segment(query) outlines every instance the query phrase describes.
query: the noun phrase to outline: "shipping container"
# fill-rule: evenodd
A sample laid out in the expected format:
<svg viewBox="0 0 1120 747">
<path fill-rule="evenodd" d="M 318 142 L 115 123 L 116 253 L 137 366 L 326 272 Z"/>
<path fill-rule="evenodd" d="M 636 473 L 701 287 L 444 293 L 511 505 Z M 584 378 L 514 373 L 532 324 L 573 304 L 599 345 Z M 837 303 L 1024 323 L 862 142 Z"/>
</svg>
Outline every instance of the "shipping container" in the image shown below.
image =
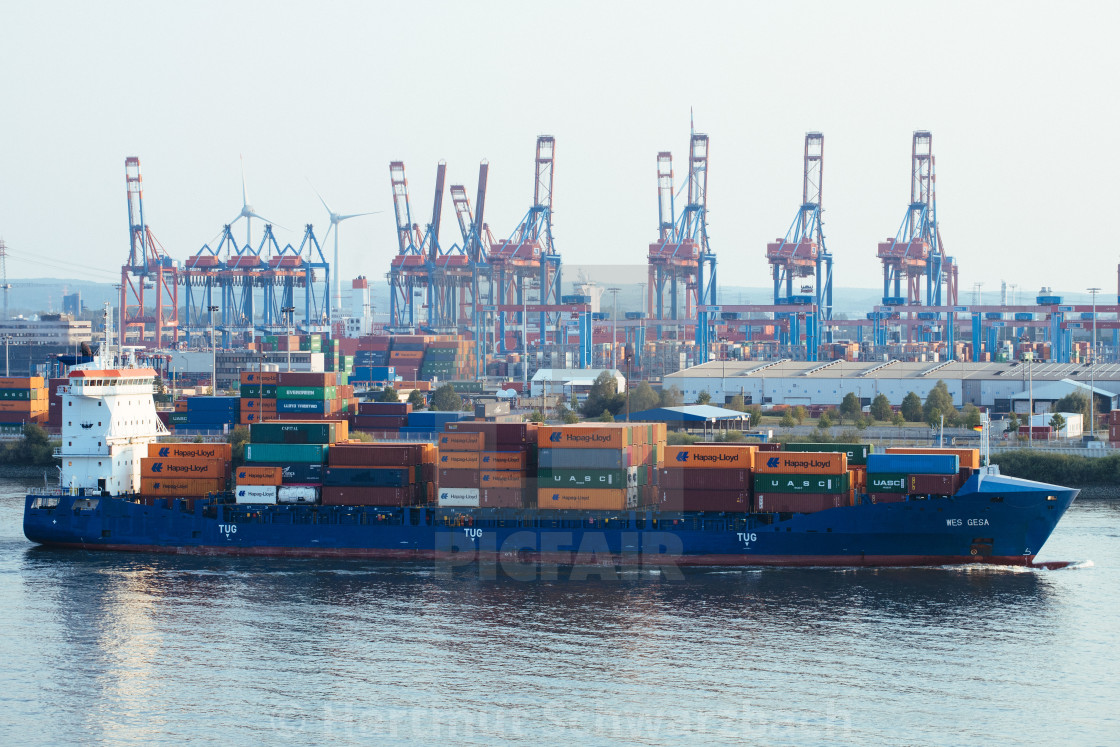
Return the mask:
<svg viewBox="0 0 1120 747">
<path fill-rule="evenodd" d="M 540 448 L 579 448 L 602 449 L 620 449 L 634 443 L 632 430 L 629 426 L 604 424 L 603 426 L 584 425 L 540 426 L 537 432 L 538 437 L 537 442 Z"/>
<path fill-rule="evenodd" d="M 923 495 L 954 495 L 959 489 L 961 484 L 960 473 L 951 475 L 937 474 L 912 474 L 908 476 L 908 493 Z"/>
<path fill-rule="evenodd" d="M 753 482 L 754 492 L 762 493 L 846 493 L 851 489 L 849 473 L 837 475 L 803 474 L 777 474 L 769 473 L 756 475 Z"/>
<path fill-rule="evenodd" d="M 209 493 L 222 491 L 226 489 L 226 478 L 206 478 L 192 479 L 153 477 L 141 477 L 140 495 L 163 496 L 203 496 Z"/>
<path fill-rule="evenodd" d="M 414 505 L 417 501 L 415 488 L 404 488 L 352 486 L 331 486 L 321 488 L 321 505 L 364 506 L 375 506 L 394 507 Z"/>
<path fill-rule="evenodd" d="M 636 466 L 638 462 L 635 458 L 634 452 L 629 449 L 561 449 L 541 448 L 538 453 L 538 464 L 541 469 L 619 469 Z"/>
<path fill-rule="evenodd" d="M 480 463 L 480 455 L 476 452 L 454 451 L 446 452 L 440 451 L 437 461 L 440 468 L 453 469 L 467 469 L 478 470 Z"/>
<path fill-rule="evenodd" d="M 278 488 L 271 486 L 247 485 L 238 485 L 235 489 L 235 499 L 237 504 L 275 504 L 277 495 Z"/>
<path fill-rule="evenodd" d="M 632 487 L 639 485 L 638 466 L 620 469 L 542 469 L 537 472 L 538 488 L 555 487 L 614 489 Z"/>
<path fill-rule="evenodd" d="M 907 500 L 905 493 L 889 492 L 873 492 L 869 493 L 869 498 L 872 503 L 892 503 L 903 502 Z"/>
<path fill-rule="evenodd" d="M 837 452 L 846 454 L 849 467 L 866 465 L 868 455 L 873 452 L 873 444 L 819 443 L 784 443 L 783 450 L 793 452 L 814 452 L 818 453 Z"/>
<path fill-rule="evenodd" d="M 544 509 L 624 510 L 637 505 L 638 488 L 620 489 L 539 488 L 537 492 L 538 508 Z"/>
<path fill-rule="evenodd" d="M 908 489 L 908 476 L 904 474 L 892 473 L 867 474 L 867 480 L 866 487 L 868 493 L 906 493 Z"/>
<path fill-rule="evenodd" d="M 658 506 L 661 511 L 703 511 L 726 512 L 749 512 L 751 508 L 751 493 L 747 490 L 696 490 L 666 489 L 662 486 L 659 490 L 659 501 Z"/>
<path fill-rule="evenodd" d="M 245 465 L 234 470 L 234 480 L 237 484 L 244 485 L 279 486 L 283 484 L 283 468 L 276 466 Z"/>
<path fill-rule="evenodd" d="M 480 487 L 480 472 L 476 469 L 439 469 L 437 479 L 437 483 L 441 488 L 445 487 L 458 488 L 476 488 Z"/>
<path fill-rule="evenodd" d="M 849 493 L 835 494 L 822 493 L 816 494 L 770 493 L 755 493 L 755 502 L 758 512 L 791 513 L 810 513 L 838 507 L 850 506 L 851 500 Z"/>
<path fill-rule="evenodd" d="M 251 443 L 244 445 L 245 461 L 259 463 L 323 463 L 327 458 L 329 446 L 320 444 L 288 444 Z"/>
<path fill-rule="evenodd" d="M 524 488 L 528 479 L 522 472 L 516 471 L 483 471 L 479 473 L 479 486 L 483 488 L 490 487 L 497 487 Z"/>
<path fill-rule="evenodd" d="M 415 482 L 416 468 L 412 467 L 347 467 L 331 466 L 324 469 L 322 482 L 324 486 L 360 486 L 383 487 L 406 487 Z"/>
<path fill-rule="evenodd" d="M 664 465 L 676 468 L 721 468 L 752 469 L 754 464 L 756 449 L 754 445 L 689 445 L 685 446 L 666 446 Z"/>
<path fill-rule="evenodd" d="M 516 471 L 524 470 L 527 466 L 527 455 L 525 451 L 504 451 L 500 452 L 482 452 L 479 459 L 480 469 L 495 471 L 503 471 L 507 470 Z"/>
<path fill-rule="evenodd" d="M 518 488 L 486 488 L 479 491 L 479 506 L 491 508 L 520 508 L 524 506 L 524 492 Z"/>
<path fill-rule="evenodd" d="M 485 434 L 478 432 L 446 432 L 440 434 L 437 441 L 441 452 L 459 451 L 480 452 L 484 449 L 485 441 Z"/>
<path fill-rule="evenodd" d="M 888 454 L 954 454 L 958 456 L 961 468 L 979 469 L 980 465 L 980 449 L 964 448 L 921 448 L 899 447 L 890 447 L 884 451 Z"/>
<path fill-rule="evenodd" d="M 435 447 L 431 444 L 417 443 L 401 444 L 357 443 L 359 444 L 337 444 L 330 447 L 329 456 L 329 466 L 411 466 L 435 462 Z"/>
<path fill-rule="evenodd" d="M 933 454 L 929 453 L 909 454 L 884 453 L 869 455 L 867 469 L 869 475 L 880 473 L 929 474 L 957 474 L 960 469 L 960 461 L 957 454 Z"/>
<path fill-rule="evenodd" d="M 276 385 L 279 380 L 279 373 L 274 371 L 264 371 L 260 372 L 254 371 L 242 371 L 240 375 L 240 383 L 244 385 L 251 384 Z"/>
<path fill-rule="evenodd" d="M 229 461 L 214 459 L 179 459 L 150 457 L 141 459 L 141 476 L 197 479 L 202 478 L 225 478 L 229 471 Z"/>
<path fill-rule="evenodd" d="M 318 503 L 319 499 L 319 489 L 314 487 L 306 486 L 283 486 L 277 489 L 277 502 L 280 504 L 311 504 Z"/>
<path fill-rule="evenodd" d="M 759 454 L 754 466 L 755 472 L 768 474 L 775 473 L 819 474 L 839 475 L 847 472 L 847 454 L 837 453 L 818 453 L 777 451 Z"/>
<path fill-rule="evenodd" d="M 438 491 L 438 496 L 437 500 L 440 507 L 479 507 L 480 496 L 478 487 L 445 487 L 441 486 Z"/>
<path fill-rule="evenodd" d="M 195 459 L 230 461 L 232 454 L 231 445 L 227 443 L 179 443 L 156 442 L 148 444 L 148 458 Z"/>
<path fill-rule="evenodd" d="M 675 489 L 698 490 L 750 490 L 750 471 L 745 469 L 728 468 L 686 469 L 670 467 L 660 469 L 659 484 L 662 488 Z"/>
<path fill-rule="evenodd" d="M 332 444 L 340 440 L 337 431 L 338 423 L 329 421 L 311 422 L 276 422 L 255 423 L 251 427 L 251 443 L 289 444 Z"/>
</svg>

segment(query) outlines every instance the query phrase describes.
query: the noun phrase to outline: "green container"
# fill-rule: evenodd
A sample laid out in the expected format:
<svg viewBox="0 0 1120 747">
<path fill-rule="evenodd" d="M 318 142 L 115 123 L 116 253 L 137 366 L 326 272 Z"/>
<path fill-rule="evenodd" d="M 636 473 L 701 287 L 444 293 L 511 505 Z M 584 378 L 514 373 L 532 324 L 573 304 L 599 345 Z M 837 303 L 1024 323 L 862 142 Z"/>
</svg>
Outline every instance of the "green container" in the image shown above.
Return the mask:
<svg viewBox="0 0 1120 747">
<path fill-rule="evenodd" d="M 184 425 L 189 423 L 189 414 L 185 412 L 179 413 L 171 413 L 167 421 L 171 425 Z"/>
<path fill-rule="evenodd" d="M 620 489 L 644 484 L 647 470 L 639 468 L 613 470 L 607 469 L 542 469 L 538 471 L 538 488 L 575 488 Z"/>
<path fill-rule="evenodd" d="M 782 445 L 786 451 L 799 452 L 830 453 L 846 453 L 848 466 L 865 466 L 867 462 L 867 457 L 873 450 L 873 444 L 812 443 L 790 443 Z"/>
<path fill-rule="evenodd" d="M 38 390 L 24 389 L 0 389 L 0 400 L 9 400 L 28 401 L 34 399 L 38 399 Z"/>
<path fill-rule="evenodd" d="M 320 444 L 262 443 L 250 443 L 245 445 L 245 461 L 260 463 L 325 463 L 329 446 Z"/>
<path fill-rule="evenodd" d="M 825 493 L 836 494 L 848 492 L 850 488 L 850 476 L 846 473 L 842 475 L 777 474 L 756 474 L 754 478 L 754 488 L 756 493 Z"/>
<path fill-rule="evenodd" d="M 335 386 L 320 387 L 298 386 L 289 386 L 279 385 L 277 388 L 277 398 L 283 400 L 306 400 L 315 401 L 332 400 L 336 398 L 337 394 L 337 390 Z"/>
<path fill-rule="evenodd" d="M 908 475 L 899 473 L 878 473 L 867 475 L 867 492 L 872 493 L 908 493 Z"/>
<path fill-rule="evenodd" d="M 333 444 L 336 440 L 336 424 L 329 422 L 302 423 L 279 421 L 281 422 L 255 423 L 250 426 L 251 434 L 251 442 L 255 444 Z"/>
<path fill-rule="evenodd" d="M 267 385 L 262 385 L 242 384 L 240 387 L 240 396 L 243 398 L 253 399 L 254 398 L 275 399 L 277 396 L 277 385 L 273 384 Z"/>
</svg>

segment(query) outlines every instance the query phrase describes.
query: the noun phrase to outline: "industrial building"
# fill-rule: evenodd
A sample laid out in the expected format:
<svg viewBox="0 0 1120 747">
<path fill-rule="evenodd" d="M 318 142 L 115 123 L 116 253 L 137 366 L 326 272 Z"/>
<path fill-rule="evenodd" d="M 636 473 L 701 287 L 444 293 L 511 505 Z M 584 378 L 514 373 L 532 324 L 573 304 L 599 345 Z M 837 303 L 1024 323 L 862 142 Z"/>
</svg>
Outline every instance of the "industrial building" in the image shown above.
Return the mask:
<svg viewBox="0 0 1120 747">
<path fill-rule="evenodd" d="M 11 345 L 44 345 L 64 347 L 73 346 L 92 342 L 92 322 L 76 320 L 69 315 L 55 314 L 43 314 L 37 319 L 26 319 L 21 317 L 10 319 L 0 320 L 0 339 L 5 340 Z"/>
<path fill-rule="evenodd" d="M 1120 389 L 1120 364 L 1103 364 L 1092 367 L 1068 363 L 972 363 L 962 362 L 918 363 L 893 360 L 879 363 L 836 360 L 825 363 L 783 360 L 771 362 L 755 361 L 711 362 L 667 375 L 664 379 L 664 386 L 675 386 L 683 392 L 685 401 L 695 401 L 699 394 L 706 391 L 714 403 L 729 403 L 734 396 L 741 395 L 746 404 L 772 405 L 839 406 L 845 395 L 853 391 L 866 406 L 879 394 L 885 395 L 893 406 L 898 406 L 910 391 L 924 399 L 939 381 L 944 382 L 957 408 L 969 404 L 989 408 L 998 413 L 1010 411 L 1013 399 L 1034 389 L 1041 392 L 1047 404 L 1073 390 L 1074 386 L 1063 387 L 1059 396 L 1052 386 L 1067 380 L 1088 385 L 1092 381 L 1101 404 L 1107 399 L 1114 404 Z"/>
</svg>

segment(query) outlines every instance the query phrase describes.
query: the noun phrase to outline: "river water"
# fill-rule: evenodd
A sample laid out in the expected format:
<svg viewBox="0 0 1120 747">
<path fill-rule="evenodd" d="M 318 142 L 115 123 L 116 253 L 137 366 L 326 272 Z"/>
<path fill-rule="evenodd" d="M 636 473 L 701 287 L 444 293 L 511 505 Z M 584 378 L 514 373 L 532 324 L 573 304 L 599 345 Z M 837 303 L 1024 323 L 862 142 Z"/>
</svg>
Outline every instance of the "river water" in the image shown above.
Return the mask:
<svg viewBox="0 0 1120 747">
<path fill-rule="evenodd" d="M 0 744 L 51 744 L 475 744 L 514 742 L 601 744 L 1031 744 L 1120 744 L 1120 622 L 1120 500 L 1075 502 L 1038 559 L 1079 561 L 1076 568 L 1053 571 L 982 568 L 862 570 L 806 569 L 691 569 L 678 581 L 648 571 L 622 580 L 492 581 L 470 568 L 448 574 L 425 563 L 209 558 L 46 550 L 32 546 L 21 534 L 22 483 L 0 481 Z"/>
</svg>

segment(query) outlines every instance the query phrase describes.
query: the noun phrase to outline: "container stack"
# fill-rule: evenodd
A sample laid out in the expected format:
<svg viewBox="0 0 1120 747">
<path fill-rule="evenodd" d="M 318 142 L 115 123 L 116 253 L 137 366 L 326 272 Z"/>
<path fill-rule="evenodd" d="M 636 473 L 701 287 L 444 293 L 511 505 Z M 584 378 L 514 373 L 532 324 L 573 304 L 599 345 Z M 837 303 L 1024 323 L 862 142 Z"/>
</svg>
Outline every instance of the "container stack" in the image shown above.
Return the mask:
<svg viewBox="0 0 1120 747">
<path fill-rule="evenodd" d="M 455 337 L 444 337 L 446 338 L 432 340 L 427 343 L 419 378 L 425 380 L 437 379 L 443 381 L 468 378 L 473 375 L 475 363 L 474 341 Z"/>
<path fill-rule="evenodd" d="M 434 443 L 350 443 L 336 445 L 331 448 L 323 482 L 322 499 L 323 505 L 370 506 L 402 506 L 421 505 L 434 498 L 435 490 L 433 482 L 437 452 Z"/>
<path fill-rule="evenodd" d="M 397 402 L 363 402 L 357 403 L 357 412 L 352 418 L 352 423 L 355 430 L 367 432 L 392 433 L 407 425 L 412 408 L 412 404 Z"/>
<path fill-rule="evenodd" d="M 277 419 L 277 386 L 279 378 L 279 373 L 272 371 L 259 372 L 243 371 L 240 375 L 240 424 L 247 425 Z"/>
<path fill-rule="evenodd" d="M 538 460 L 538 426 L 533 423 L 500 423 L 456 420 L 444 423 L 444 431 L 437 439 L 439 450 L 439 506 L 475 506 L 497 508 L 533 507 L 536 503 L 536 472 Z M 478 464 L 474 469 L 476 484 L 459 488 L 456 484 L 471 483 L 471 476 L 456 472 L 470 469 L 469 464 Z M 478 492 L 472 504 L 472 489 Z"/>
<path fill-rule="evenodd" d="M 783 512 L 809 513 L 852 504 L 851 483 L 847 462 L 847 454 L 838 452 L 822 453 L 786 451 L 761 452 L 755 460 L 754 490 L 756 511 L 770 513 Z"/>
<path fill-rule="evenodd" d="M 663 511 L 698 511 L 747 512 L 751 511 L 752 485 L 752 472 L 758 451 L 755 445 L 729 443 L 667 447 L 665 461 L 659 472 L 659 508 Z"/>
<path fill-rule="evenodd" d="M 1120 447 L 1120 410 L 1113 410 L 1108 413 L 1107 419 L 1109 430 L 1109 436 L 1108 440 L 1113 447 Z"/>
<path fill-rule="evenodd" d="M 542 509 L 571 509 L 622 510 L 656 503 L 657 495 L 653 476 L 665 453 L 665 426 L 661 423 L 647 424 L 585 424 L 569 426 L 541 426 L 537 431 L 539 451 L 537 506 Z"/>
<path fill-rule="evenodd" d="M 413 381 L 419 378 L 419 373 L 424 357 L 424 353 L 427 342 L 427 337 L 423 335 L 393 335 L 390 339 L 388 364 L 394 367 L 397 374 L 402 380 Z"/>
<path fill-rule="evenodd" d="M 339 437 L 346 435 L 346 423 L 314 421 L 304 422 L 276 421 L 251 425 L 251 442 L 245 445 L 245 468 L 278 468 L 280 472 L 280 485 L 256 485 L 250 482 L 239 483 L 236 492 L 238 502 L 261 503 L 280 503 L 283 490 L 283 502 L 298 503 L 315 502 L 323 482 L 324 467 L 328 452 Z M 298 487 L 303 490 L 285 490 Z"/>
<path fill-rule="evenodd" d="M 408 413 L 406 426 L 400 428 L 400 433 L 428 434 L 441 432 L 447 423 L 454 422 L 468 417 L 467 413 L 435 411 L 413 411 Z"/>
<path fill-rule="evenodd" d="M 851 487 L 850 491 L 853 505 L 855 501 L 855 495 L 867 493 L 867 458 L 873 451 L 873 444 L 819 443 L 789 443 L 784 445 L 784 450 L 792 452 L 821 453 L 833 453 L 837 452 L 846 454 Z"/>
<path fill-rule="evenodd" d="M 344 374 L 337 372 L 281 372 L 277 375 L 276 398 L 276 417 L 282 420 L 335 420 L 345 416 L 353 398 L 353 393 Z"/>
<path fill-rule="evenodd" d="M 49 416 L 49 397 L 45 379 L 39 375 L 32 377 L 0 377 L 0 430 L 15 433 L 20 433 L 25 424 L 46 424 Z"/>
<path fill-rule="evenodd" d="M 141 458 L 141 475 L 140 494 L 146 499 L 186 498 L 193 499 L 205 496 L 210 493 L 225 491 L 229 481 L 231 450 L 229 443 L 156 443 L 149 444 L 147 457 Z"/>
<path fill-rule="evenodd" d="M 910 449 L 901 450 L 887 449 L 887 453 L 869 455 L 867 470 L 868 492 L 871 501 L 875 503 L 896 502 L 908 500 L 910 496 L 949 496 L 955 494 L 963 483 L 965 473 L 971 474 L 975 467 L 967 465 L 963 471 L 961 456 L 964 452 L 966 463 L 979 467 L 979 451 L 974 449 L 962 449 L 958 450 Z"/>
</svg>

